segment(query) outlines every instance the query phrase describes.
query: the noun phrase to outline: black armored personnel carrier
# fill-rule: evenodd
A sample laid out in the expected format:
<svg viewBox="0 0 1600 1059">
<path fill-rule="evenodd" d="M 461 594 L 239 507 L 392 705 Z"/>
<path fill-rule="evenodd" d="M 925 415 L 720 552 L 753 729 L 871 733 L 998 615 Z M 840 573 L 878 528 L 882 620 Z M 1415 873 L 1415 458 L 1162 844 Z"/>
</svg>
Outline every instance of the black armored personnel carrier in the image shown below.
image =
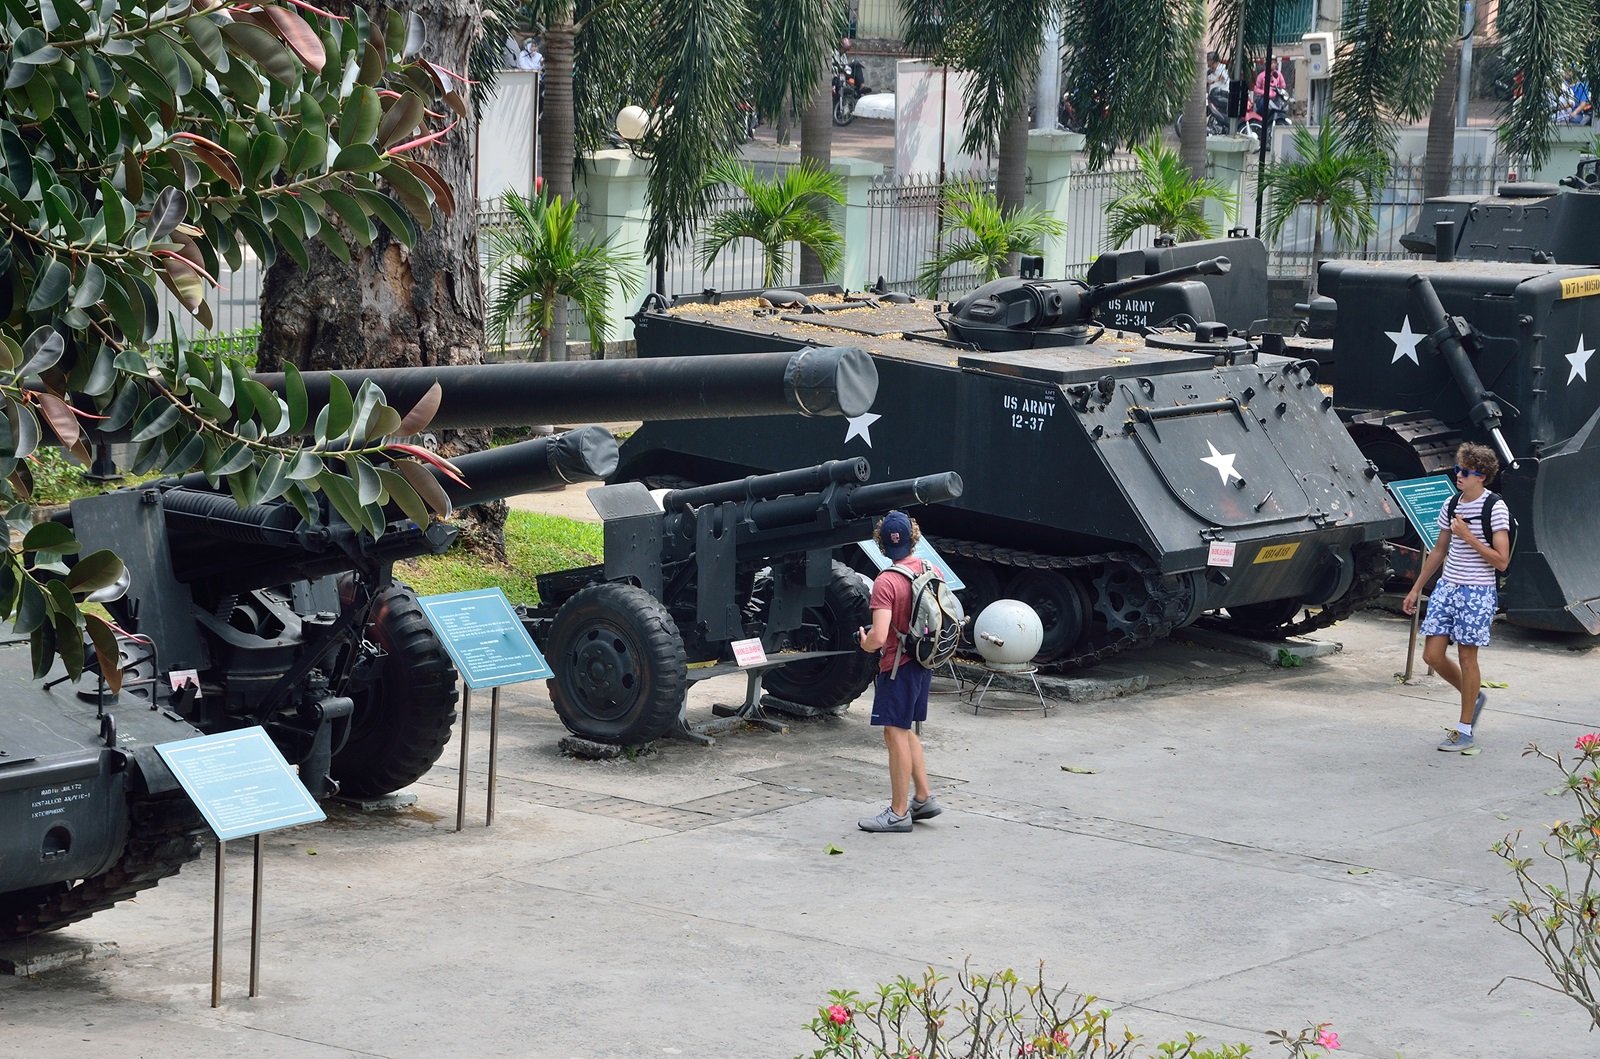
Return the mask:
<svg viewBox="0 0 1600 1059">
<path fill-rule="evenodd" d="M 64 516 L 87 553 L 103 547 L 121 555 L 129 576 L 125 593 L 105 602 L 119 629 L 124 679 L 115 693 L 91 674 L 77 689 L 10 679 L 0 711 L 0 941 L 46 932 L 89 916 L 176 872 L 198 853 L 201 820 L 154 749 L 160 743 L 258 725 L 265 728 L 314 796 L 383 794 L 407 785 L 429 770 L 447 742 L 455 719 L 456 675 L 411 590 L 391 578 L 395 560 L 445 551 L 457 530 L 436 520 L 419 525 L 394 508 L 380 537 L 345 523 L 321 496 L 309 519 L 283 498 L 242 509 L 227 492 L 199 475 L 144 484 L 75 502 Z M 864 413 L 876 389 L 871 359 L 855 350 L 821 350 L 756 357 L 337 372 L 350 386 L 371 378 L 398 407 L 410 407 L 437 382 L 444 388 L 433 426 L 464 427 L 569 419 L 628 419 L 657 416 L 836 415 Z M 457 507 L 573 481 L 600 480 L 616 469 L 616 439 L 599 427 L 466 455 L 453 461 L 461 480 L 435 473 L 435 486 Z M 312 419 L 330 391 L 327 375 L 306 374 Z M 282 387 L 282 377 L 258 376 L 268 387 Z"/>
<path fill-rule="evenodd" d="M 742 293 L 648 304 L 634 320 L 640 357 L 854 345 L 872 354 L 880 379 L 878 398 L 869 413 L 827 423 L 773 417 L 647 424 L 623 444 L 619 477 L 676 487 L 859 454 L 869 455 L 875 472 L 896 478 L 955 469 L 965 482 L 960 498 L 916 512 L 929 536 L 964 582 L 969 613 L 1002 596 L 1028 601 L 1045 619 L 1045 640 L 1036 660 L 1050 670 L 1083 664 L 1153 641 L 1210 613 L 1254 634 L 1281 635 L 1318 628 L 1348 614 L 1375 595 L 1387 574 L 1383 541 L 1405 525 L 1374 470 L 1355 448 L 1316 377 L 1316 364 L 1258 347 L 1218 323 L 1208 284 L 1226 282 L 1228 261 L 1208 259 L 1175 271 L 1092 286 L 1074 281 L 1000 280 L 951 305 L 842 293 L 836 288 Z M 1107 309 L 1140 319 L 1108 320 Z"/>
</svg>

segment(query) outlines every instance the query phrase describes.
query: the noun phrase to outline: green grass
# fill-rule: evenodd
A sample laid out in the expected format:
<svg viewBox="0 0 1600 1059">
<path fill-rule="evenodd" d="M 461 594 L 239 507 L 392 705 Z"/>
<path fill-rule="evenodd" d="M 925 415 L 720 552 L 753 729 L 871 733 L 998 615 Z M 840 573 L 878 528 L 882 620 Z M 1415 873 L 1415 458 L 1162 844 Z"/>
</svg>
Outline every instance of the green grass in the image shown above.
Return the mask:
<svg viewBox="0 0 1600 1059">
<path fill-rule="evenodd" d="M 507 566 L 485 561 L 457 548 L 442 556 L 424 558 L 397 564 L 394 576 L 424 595 L 455 592 L 494 586 L 501 586 L 511 603 L 535 604 L 539 599 L 535 580 L 536 574 L 597 564 L 603 558 L 603 537 L 601 525 L 524 511 L 511 511 L 506 524 Z"/>
</svg>

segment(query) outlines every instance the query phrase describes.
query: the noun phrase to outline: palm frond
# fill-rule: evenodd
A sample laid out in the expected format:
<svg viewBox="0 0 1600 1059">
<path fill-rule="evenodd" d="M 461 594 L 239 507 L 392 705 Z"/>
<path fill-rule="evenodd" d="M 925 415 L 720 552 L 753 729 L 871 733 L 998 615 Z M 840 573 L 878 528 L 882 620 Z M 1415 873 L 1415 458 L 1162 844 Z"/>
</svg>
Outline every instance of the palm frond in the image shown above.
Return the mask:
<svg viewBox="0 0 1600 1059">
<path fill-rule="evenodd" d="M 1585 62 L 1587 43 L 1595 37 L 1593 4 L 1558 3 L 1553 0 L 1518 0 L 1500 5 L 1496 25 L 1503 44 L 1502 56 L 1509 69 L 1520 71 L 1521 91 L 1505 106 L 1501 137 L 1511 155 L 1527 159 L 1535 169 L 1548 158 L 1552 132 L 1552 100 L 1562 73 Z"/>
<path fill-rule="evenodd" d="M 1277 239 L 1300 204 L 1318 205 L 1324 221 L 1333 227 L 1336 243 L 1346 245 L 1369 237 L 1377 230 L 1371 202 L 1387 181 L 1390 165 L 1387 156 L 1366 144 L 1354 140 L 1351 133 L 1330 122 L 1314 132 L 1304 128 L 1296 129 L 1293 139 L 1294 159 L 1271 164 L 1262 179 L 1271 203 L 1263 221 L 1268 238 Z"/>
<path fill-rule="evenodd" d="M 972 182 L 960 182 L 946 187 L 944 198 L 948 236 L 944 249 L 918 271 L 917 284 L 930 297 L 937 297 L 943 275 L 957 264 L 973 264 L 984 282 L 1000 276 L 1012 253 L 1039 253 L 1045 236 L 1060 236 L 1066 229 L 1061 222 L 1037 207 L 1028 207 L 1008 215 L 1004 213 L 993 195 Z"/>
<path fill-rule="evenodd" d="M 1332 83 L 1331 118 L 1344 127 L 1350 141 L 1388 151 L 1394 142 L 1396 122 L 1416 121 L 1426 113 L 1443 69 L 1444 49 L 1452 44 L 1459 25 L 1459 0 L 1346 0 L 1345 27 L 1336 53 Z"/>
<path fill-rule="evenodd" d="M 1217 201 L 1230 216 L 1236 206 L 1234 194 L 1216 179 L 1193 177 L 1176 151 L 1153 140 L 1134 149 L 1138 170 L 1118 178 L 1115 184 L 1117 194 L 1109 206 L 1105 245 L 1107 250 L 1121 247 L 1143 227 L 1152 226 L 1182 241 L 1216 236 L 1218 227 L 1205 218 L 1204 202 Z"/>
<path fill-rule="evenodd" d="M 612 248 L 610 237 L 598 240 L 582 237 L 578 230 L 578 203 L 564 201 L 559 197 L 525 199 L 513 191 L 506 194 L 502 203 L 513 222 L 504 228 L 486 230 L 492 287 L 485 329 L 493 341 L 504 342 L 512 322 L 522 319 L 530 330 L 543 334 L 549 330 L 557 299 L 569 298 L 576 304 L 595 345 L 602 348 L 609 335 L 606 313 L 613 284 L 629 299 L 639 290 L 634 257 Z"/>
<path fill-rule="evenodd" d="M 697 254 L 701 269 L 708 269 L 720 253 L 741 237 L 756 242 L 764 252 L 763 285 L 773 286 L 789 266 L 789 244 L 798 243 L 815 252 L 826 273 L 836 270 L 842 258 L 843 240 L 825 210 L 828 203 L 844 204 L 844 183 L 836 174 L 806 165 L 792 166 L 776 178 L 763 179 L 744 163 L 725 158 L 712 166 L 704 179 L 707 191 L 724 185 L 738 189 L 748 201 L 717 213 L 704 228 Z"/>
</svg>

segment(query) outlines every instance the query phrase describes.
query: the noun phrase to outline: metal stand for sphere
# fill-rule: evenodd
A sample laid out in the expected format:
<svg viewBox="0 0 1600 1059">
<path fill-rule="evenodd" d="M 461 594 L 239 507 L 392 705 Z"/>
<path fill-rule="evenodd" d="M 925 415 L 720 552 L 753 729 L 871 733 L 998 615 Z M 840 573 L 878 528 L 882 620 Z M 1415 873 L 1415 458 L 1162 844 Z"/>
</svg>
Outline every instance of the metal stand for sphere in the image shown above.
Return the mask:
<svg viewBox="0 0 1600 1059">
<path fill-rule="evenodd" d="M 999 671 L 988 669 L 986 677 L 980 686 L 975 684 L 976 696 L 967 695 L 969 704 L 973 706 L 975 715 L 983 709 L 999 712 L 1027 712 L 1034 708 L 1032 704 L 1020 705 L 983 705 L 983 698 Z M 1028 675 L 1039 702 L 1039 708 L 1046 717 L 1050 708 L 1044 696 L 1037 679 L 1037 667 L 1030 666 L 1024 670 L 1008 671 L 1006 675 Z"/>
</svg>

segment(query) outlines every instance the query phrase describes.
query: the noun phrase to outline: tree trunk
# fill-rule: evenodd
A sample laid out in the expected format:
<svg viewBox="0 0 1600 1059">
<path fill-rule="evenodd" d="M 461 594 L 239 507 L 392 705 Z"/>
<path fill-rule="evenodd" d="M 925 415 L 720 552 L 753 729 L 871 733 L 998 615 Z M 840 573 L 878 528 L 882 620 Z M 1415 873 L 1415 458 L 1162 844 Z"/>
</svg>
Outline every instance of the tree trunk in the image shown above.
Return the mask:
<svg viewBox="0 0 1600 1059">
<path fill-rule="evenodd" d="M 545 110 L 542 116 L 545 123 L 542 131 L 541 164 L 547 196 L 559 196 L 565 203 L 574 199 L 575 121 L 573 86 L 573 68 L 576 28 L 570 21 L 570 8 L 567 19 L 548 28 L 545 36 L 544 65 Z M 557 298 L 552 308 L 550 328 L 543 337 L 543 359 L 557 361 L 566 361 L 569 316 L 566 298 Z"/>
<path fill-rule="evenodd" d="M 1179 147 L 1181 161 L 1195 180 L 1206 178 L 1207 96 L 1206 35 L 1202 33 L 1196 43 L 1196 56 L 1193 79 L 1182 110 L 1182 127 Z"/>
<path fill-rule="evenodd" d="M 548 27 L 544 39 L 544 67 L 543 76 L 545 96 L 540 160 L 547 194 L 558 195 L 565 201 L 570 201 L 574 193 L 575 121 L 573 90 L 573 68 L 576 28 L 571 22 L 570 18 Z"/>
<path fill-rule="evenodd" d="M 1455 108 L 1460 68 L 1460 50 L 1458 42 L 1453 39 L 1446 45 L 1444 69 L 1436 89 L 1429 116 L 1423 176 L 1423 193 L 1425 198 L 1449 195 L 1449 185 L 1453 156 L 1456 122 Z"/>
<path fill-rule="evenodd" d="M 384 229 L 367 249 L 357 250 L 347 266 L 315 240 L 307 240 L 308 270 L 281 252 L 264 276 L 258 368 L 264 371 L 278 370 L 287 361 L 304 370 L 482 363 L 484 336 L 484 299 L 478 263 L 478 228 L 475 196 L 463 193 L 453 216 L 436 215 L 432 230 L 419 230 L 415 245 L 408 250 Z M 406 8 L 422 17 L 428 29 L 428 58 L 447 69 L 464 70 L 481 23 L 476 0 L 410 0 Z M 451 188 L 472 189 L 475 119 L 469 116 L 445 139 L 417 150 L 417 157 L 436 167 Z M 476 549 L 504 560 L 504 502 L 469 508 L 463 537 Z M 441 439 L 440 451 L 447 456 L 483 449 L 489 443 L 486 431 L 450 433 Z M 372 9 L 372 17 L 382 26 L 383 10 Z"/>
<path fill-rule="evenodd" d="M 800 126 L 800 160 L 802 164 L 809 163 L 826 172 L 831 166 L 832 127 L 831 61 L 825 61 L 809 103 L 802 112 Z M 802 245 L 800 252 L 800 281 L 804 284 L 825 283 L 826 277 L 820 261 L 811 249 Z M 868 277 L 839 277 L 842 283 L 854 279 L 865 284 Z"/>
<path fill-rule="evenodd" d="M 997 174 L 996 199 L 1003 213 L 1009 216 L 1023 207 L 1025 201 L 1026 185 L 1027 152 L 1029 125 L 1026 98 L 1019 98 L 1013 106 L 1011 114 L 1000 133 L 996 162 Z"/>
</svg>

